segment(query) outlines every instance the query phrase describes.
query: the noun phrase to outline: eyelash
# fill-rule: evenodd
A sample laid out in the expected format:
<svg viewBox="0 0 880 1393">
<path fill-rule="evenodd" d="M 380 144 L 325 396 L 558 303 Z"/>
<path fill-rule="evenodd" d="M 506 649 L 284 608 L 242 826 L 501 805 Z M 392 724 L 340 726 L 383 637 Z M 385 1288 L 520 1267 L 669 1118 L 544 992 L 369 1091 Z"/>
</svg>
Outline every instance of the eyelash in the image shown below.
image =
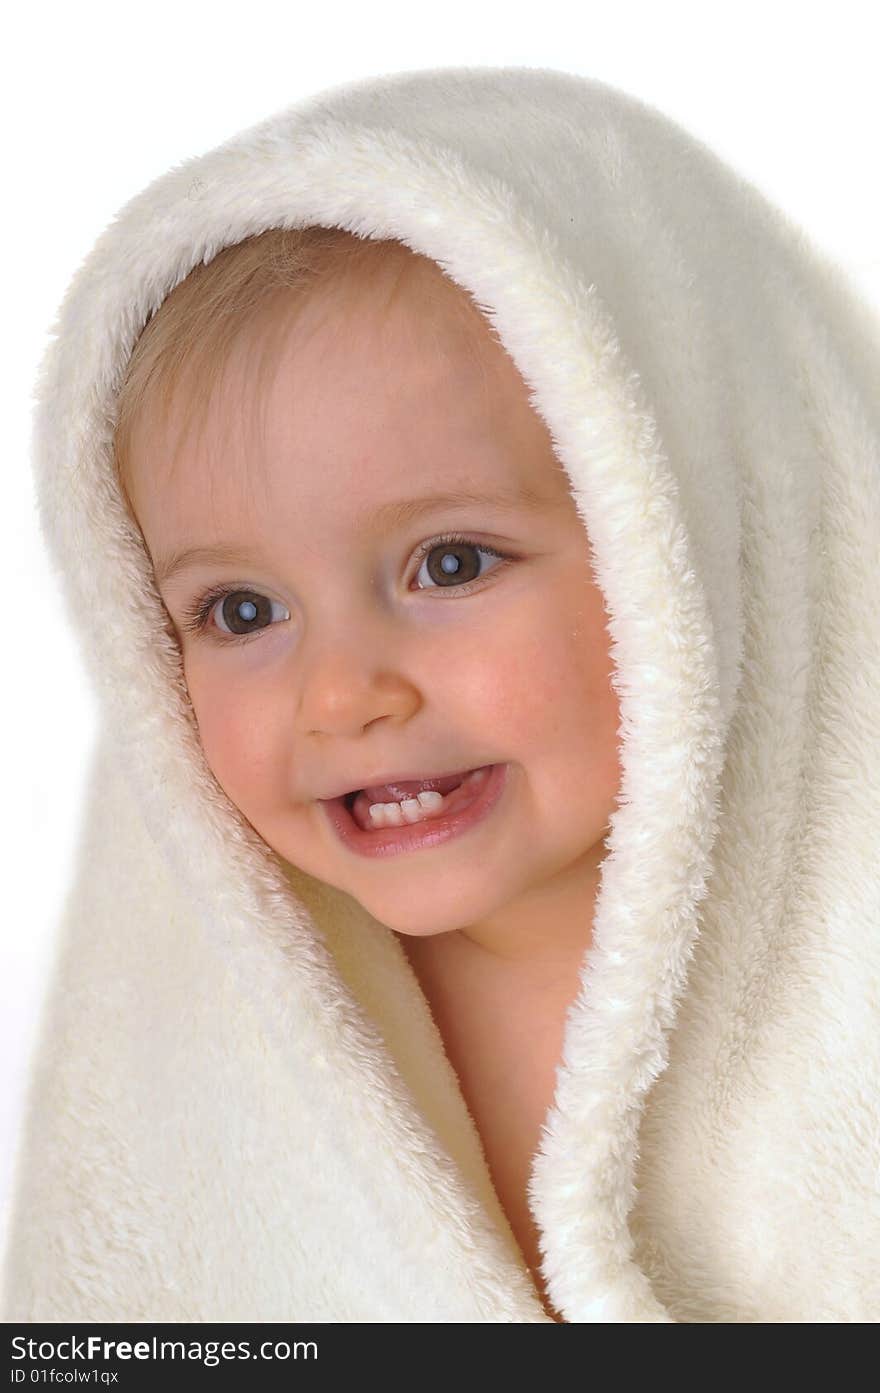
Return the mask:
<svg viewBox="0 0 880 1393">
<path fill-rule="evenodd" d="M 183 611 L 183 625 L 187 632 L 200 635 L 207 631 L 212 612 L 219 601 L 245 587 L 215 586 L 199 597 Z M 459 534 L 447 534 L 424 545 L 417 553 L 418 566 L 434 550 L 444 546 L 465 545 L 498 558 L 503 563 L 511 561 L 512 557 L 484 543 L 478 543 L 472 538 Z M 255 630 L 252 634 L 230 635 L 218 629 L 220 643 L 240 644 L 249 642 L 258 637 L 265 630 Z M 484 577 L 480 576 L 466 585 L 449 588 L 469 593 L 471 586 L 479 584 Z M 501 570 L 504 566 L 494 567 L 495 571 Z"/>
</svg>

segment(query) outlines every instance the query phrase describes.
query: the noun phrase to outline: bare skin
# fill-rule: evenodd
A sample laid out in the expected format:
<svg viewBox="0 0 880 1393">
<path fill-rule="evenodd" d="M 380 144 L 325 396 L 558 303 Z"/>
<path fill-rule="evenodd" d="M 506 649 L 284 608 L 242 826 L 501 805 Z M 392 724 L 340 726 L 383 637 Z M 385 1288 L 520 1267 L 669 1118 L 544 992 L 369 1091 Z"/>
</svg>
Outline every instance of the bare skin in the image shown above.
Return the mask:
<svg viewBox="0 0 880 1393">
<path fill-rule="evenodd" d="M 542 1125 L 553 1100 L 566 1016 L 579 988 L 580 967 L 572 962 L 560 966 L 559 977 L 549 978 L 541 990 L 518 974 L 503 980 L 491 959 L 482 961 L 483 974 L 457 938 L 398 936 L 418 979 L 442 1037 L 446 1053 L 456 1071 L 465 1102 L 477 1126 L 495 1189 L 548 1315 L 560 1323 L 563 1319 L 551 1305 L 540 1270 L 539 1234 L 527 1201 L 527 1184 Z"/>
<path fill-rule="evenodd" d="M 534 1273 L 537 1241 L 524 1193 L 529 1166 L 552 1095 L 564 1024 L 591 936 L 599 867 L 619 784 L 617 705 L 603 599 L 590 569 L 586 533 L 545 424 L 530 403 L 523 379 L 479 312 L 434 264 L 405 252 L 378 261 L 367 277 L 316 290 L 294 317 L 263 405 L 262 432 L 253 428 L 250 330 L 243 334 L 199 437 L 174 454 L 169 422 L 145 420 L 135 432 L 129 491 L 175 632 L 206 758 L 222 787 L 265 841 L 293 865 L 351 895 L 405 943 L 483 1139 L 500 1198 Z M 508 764 L 508 788 L 489 818 L 461 838 L 405 855 L 368 860 L 344 848 L 333 833 L 320 799 L 389 773 L 464 770 L 495 763 Z M 380 506 L 462 488 L 527 491 L 533 502 L 440 505 L 407 521 L 371 523 Z M 468 539 L 475 581 L 440 587 L 421 547 L 452 531 Z M 248 562 L 200 562 L 162 580 L 161 563 L 180 548 L 217 541 L 242 543 Z M 242 644 L 226 628 L 234 591 L 263 596 L 265 617 Z M 218 583 L 228 595 L 212 605 L 203 633 L 187 625 L 186 611 Z"/>
</svg>

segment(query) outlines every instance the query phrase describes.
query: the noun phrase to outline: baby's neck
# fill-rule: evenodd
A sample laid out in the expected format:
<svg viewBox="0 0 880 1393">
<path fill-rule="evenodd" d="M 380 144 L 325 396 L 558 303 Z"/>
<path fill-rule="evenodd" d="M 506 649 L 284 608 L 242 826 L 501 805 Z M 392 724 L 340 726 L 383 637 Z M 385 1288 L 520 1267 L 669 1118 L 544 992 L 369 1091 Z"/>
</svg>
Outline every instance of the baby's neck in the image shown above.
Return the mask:
<svg viewBox="0 0 880 1393">
<path fill-rule="evenodd" d="M 397 935 L 422 989 L 479 1137 L 498 1199 L 546 1311 L 554 1319 L 560 1319 L 550 1308 L 539 1270 L 538 1236 L 527 1197 L 528 1179 L 544 1121 L 553 1101 L 567 1013 L 579 989 L 581 959 L 576 956 L 554 982 L 530 983 L 523 972 L 511 973 L 509 964 L 487 963 L 487 955 L 475 956 L 473 944 L 453 945 L 451 934 L 424 939 Z M 479 960 L 476 975 L 469 970 Z"/>
</svg>

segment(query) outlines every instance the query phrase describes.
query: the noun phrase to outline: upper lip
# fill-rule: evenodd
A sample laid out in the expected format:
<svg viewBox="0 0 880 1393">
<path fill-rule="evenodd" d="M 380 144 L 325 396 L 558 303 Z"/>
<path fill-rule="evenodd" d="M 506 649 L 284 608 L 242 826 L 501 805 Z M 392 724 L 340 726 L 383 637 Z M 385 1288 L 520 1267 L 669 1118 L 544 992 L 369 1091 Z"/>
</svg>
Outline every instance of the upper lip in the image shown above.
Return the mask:
<svg viewBox="0 0 880 1393">
<path fill-rule="evenodd" d="M 335 798 L 342 797 L 354 791 L 368 787 L 412 781 L 420 781 L 437 780 L 455 775 L 471 772 L 468 768 L 459 767 L 452 770 L 439 773 L 426 774 L 422 771 L 402 773 L 369 775 L 360 782 L 350 783 L 334 792 L 318 798 L 318 801 L 330 801 Z M 474 766 L 471 768 L 479 768 L 484 766 Z"/>
</svg>

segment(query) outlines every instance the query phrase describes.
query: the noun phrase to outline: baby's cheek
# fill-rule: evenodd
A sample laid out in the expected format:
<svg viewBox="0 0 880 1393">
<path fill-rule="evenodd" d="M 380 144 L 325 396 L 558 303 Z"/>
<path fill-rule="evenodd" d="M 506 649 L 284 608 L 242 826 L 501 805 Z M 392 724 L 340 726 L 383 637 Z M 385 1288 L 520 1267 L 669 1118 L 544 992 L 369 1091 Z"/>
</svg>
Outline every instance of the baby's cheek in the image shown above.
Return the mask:
<svg viewBox="0 0 880 1393">
<path fill-rule="evenodd" d="M 610 660 L 603 630 L 595 625 L 588 626 L 580 614 L 562 607 L 554 616 L 545 615 L 542 627 L 533 626 L 497 665 L 498 687 L 495 697 L 500 718 L 506 711 L 506 732 L 518 738 L 525 756 L 530 749 L 537 755 L 549 788 L 571 808 L 582 807 L 590 818 L 596 804 L 604 806 L 619 783 L 617 728 L 619 716 L 618 701 L 609 680 Z"/>
<path fill-rule="evenodd" d="M 515 709 L 530 717 L 540 716 L 542 724 L 552 721 L 562 706 L 581 703 L 587 689 L 582 657 L 575 651 L 573 639 L 551 621 L 539 625 L 523 626 L 517 634 L 512 635 L 509 644 L 498 655 L 496 674 L 499 685 L 515 699 Z"/>
<path fill-rule="evenodd" d="M 528 731 L 536 720 L 544 721 L 547 716 L 547 703 L 554 684 L 547 674 L 547 661 L 539 646 L 522 645 L 513 634 L 505 644 L 496 633 L 491 641 L 484 640 L 467 661 L 460 652 L 455 663 L 445 672 L 442 689 L 456 709 L 464 708 L 470 714 L 478 713 L 484 725 L 497 734 L 500 742 L 520 731 Z M 434 693 L 441 689 L 434 685 Z"/>
<path fill-rule="evenodd" d="M 201 686 L 196 682 L 189 687 L 199 726 L 200 739 L 207 763 L 217 779 L 234 803 L 247 813 L 265 792 L 265 776 L 272 767 L 269 746 L 270 725 L 231 691 L 215 685 Z"/>
</svg>

